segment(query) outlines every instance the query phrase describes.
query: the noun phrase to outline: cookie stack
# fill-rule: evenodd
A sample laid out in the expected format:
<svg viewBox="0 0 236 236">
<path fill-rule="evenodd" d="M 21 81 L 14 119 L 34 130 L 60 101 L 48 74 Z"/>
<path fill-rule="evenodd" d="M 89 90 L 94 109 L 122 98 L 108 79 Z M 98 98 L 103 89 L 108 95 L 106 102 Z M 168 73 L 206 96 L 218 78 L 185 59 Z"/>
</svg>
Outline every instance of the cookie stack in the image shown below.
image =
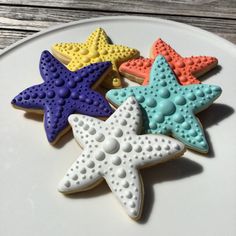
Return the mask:
<svg viewBox="0 0 236 236">
<path fill-rule="evenodd" d="M 83 149 L 82 153 L 70 168 L 58 186 L 59 191 L 63 193 L 72 193 L 90 189 L 105 179 L 107 183 L 130 217 L 137 220 L 141 217 L 144 193 L 139 169 L 179 157 L 185 152 L 185 147 L 201 153 L 208 153 L 208 144 L 201 123 L 195 115 L 212 104 L 221 95 L 221 88 L 213 85 L 201 84 L 199 77 L 215 67 L 218 63 L 216 58 L 207 56 L 200 56 L 182 57 L 173 49 L 162 40 L 158 39 L 151 48 L 151 58 L 140 57 L 138 50 L 123 46 L 110 44 L 108 37 L 103 29 L 97 28 L 84 43 L 57 43 L 52 48 L 53 56 L 49 51 L 44 51 L 41 56 L 39 66 L 43 83 L 27 88 L 16 96 L 11 102 L 14 107 L 30 112 L 44 113 L 44 125 L 48 141 L 53 145 L 72 127 L 74 137 Z M 124 87 L 123 76 L 142 85 Z M 106 89 L 106 96 L 99 92 L 101 87 Z"/>
</svg>

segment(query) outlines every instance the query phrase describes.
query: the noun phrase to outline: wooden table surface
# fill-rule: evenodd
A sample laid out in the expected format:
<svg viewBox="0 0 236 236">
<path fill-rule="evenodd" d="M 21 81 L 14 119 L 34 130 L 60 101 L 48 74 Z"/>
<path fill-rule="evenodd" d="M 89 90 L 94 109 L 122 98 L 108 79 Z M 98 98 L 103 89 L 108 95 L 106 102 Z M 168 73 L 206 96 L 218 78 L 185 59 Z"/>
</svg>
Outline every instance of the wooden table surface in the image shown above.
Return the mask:
<svg viewBox="0 0 236 236">
<path fill-rule="evenodd" d="M 100 16 L 121 15 L 136 15 L 149 16 L 177 21 L 191 25 L 196 26 L 214 33 L 236 44 L 236 0 L 152 0 L 130 0 L 132 1 L 120 0 L 68 0 L 0 0 L 0 50 L 27 36 L 39 31 L 45 28 L 62 23 Z"/>
</svg>

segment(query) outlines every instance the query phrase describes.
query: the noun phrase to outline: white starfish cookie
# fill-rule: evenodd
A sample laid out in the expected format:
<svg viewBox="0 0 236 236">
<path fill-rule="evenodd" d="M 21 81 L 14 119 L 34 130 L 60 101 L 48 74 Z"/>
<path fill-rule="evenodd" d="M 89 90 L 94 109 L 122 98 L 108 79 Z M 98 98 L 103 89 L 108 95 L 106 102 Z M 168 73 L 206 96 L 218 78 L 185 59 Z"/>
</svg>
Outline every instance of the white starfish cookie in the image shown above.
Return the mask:
<svg viewBox="0 0 236 236">
<path fill-rule="evenodd" d="M 100 182 L 104 178 L 112 191 L 120 202 L 130 217 L 137 220 L 141 216 L 143 200 L 143 187 L 141 178 L 137 169 L 149 166 L 181 156 L 185 150 L 184 144 L 172 138 L 161 135 L 138 135 L 142 126 L 142 114 L 139 106 L 134 97 L 129 97 L 105 122 L 95 118 L 83 115 L 70 115 L 69 122 L 71 124 L 76 141 L 84 148 L 83 152 L 73 164 L 65 176 L 59 184 L 58 190 L 63 193 L 70 193 L 88 190 L 92 188 Z"/>
</svg>

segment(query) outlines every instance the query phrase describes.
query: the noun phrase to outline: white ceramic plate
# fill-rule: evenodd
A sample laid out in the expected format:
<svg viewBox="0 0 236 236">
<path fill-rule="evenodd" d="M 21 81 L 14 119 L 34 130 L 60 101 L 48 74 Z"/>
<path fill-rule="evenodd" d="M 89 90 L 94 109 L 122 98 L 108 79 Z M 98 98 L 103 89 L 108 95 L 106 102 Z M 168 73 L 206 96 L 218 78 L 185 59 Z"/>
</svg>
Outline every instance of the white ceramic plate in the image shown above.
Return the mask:
<svg viewBox="0 0 236 236">
<path fill-rule="evenodd" d="M 50 29 L 27 39 L 3 51 L 1 56 L 0 69 L 1 84 L 0 101 L 1 112 L 0 117 L 0 184 L 1 188 L 0 201 L 0 234 L 5 236 L 24 235 L 55 235 L 59 236 L 70 235 L 118 235 L 150 235 L 173 236 L 236 235 L 236 116 L 234 111 L 236 107 L 236 47 L 227 41 L 212 34 L 193 27 L 174 22 L 151 18 L 137 17 L 106 17 L 77 22 Z M 80 149 L 69 133 L 57 147 L 53 147 L 47 142 L 41 117 L 27 115 L 23 112 L 12 108 L 10 104 L 11 99 L 24 88 L 42 82 L 38 69 L 38 65 L 41 52 L 57 42 L 82 42 L 96 27 L 103 27 L 115 44 L 122 44 L 139 49 L 143 56 L 148 56 L 151 45 L 158 36 L 170 44 L 181 54 L 186 56 L 195 55 L 212 55 L 218 58 L 221 69 L 217 69 L 203 78 L 205 83 L 220 85 L 223 89 L 223 95 L 206 111 L 202 112 L 199 116 L 205 129 L 211 148 L 208 157 L 188 151 L 181 159 L 141 171 L 145 187 L 145 199 L 143 217 L 140 222 L 131 221 L 105 183 L 88 192 L 73 195 L 66 197 L 59 193 L 56 188 L 58 183 L 72 163 L 80 153 Z"/>
</svg>

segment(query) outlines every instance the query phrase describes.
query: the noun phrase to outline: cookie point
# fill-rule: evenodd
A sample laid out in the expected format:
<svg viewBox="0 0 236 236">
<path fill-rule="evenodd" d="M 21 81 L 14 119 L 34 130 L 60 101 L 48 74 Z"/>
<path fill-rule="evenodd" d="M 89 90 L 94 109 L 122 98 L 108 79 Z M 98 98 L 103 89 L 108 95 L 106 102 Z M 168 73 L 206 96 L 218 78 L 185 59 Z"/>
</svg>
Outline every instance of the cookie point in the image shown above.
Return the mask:
<svg viewBox="0 0 236 236">
<path fill-rule="evenodd" d="M 208 142 L 204 142 L 201 146 L 201 150 L 199 150 L 203 153 L 208 153 L 209 149 L 209 147 L 207 143 Z"/>
<path fill-rule="evenodd" d="M 57 187 L 57 190 L 62 193 L 64 193 L 69 192 L 69 191 L 71 184 L 69 180 L 66 180 L 64 179 L 60 181 Z"/>
<path fill-rule="evenodd" d="M 47 132 L 46 131 L 47 138 L 50 144 L 53 144 L 51 145 L 55 144 L 56 136 Z"/>
<path fill-rule="evenodd" d="M 222 88 L 218 86 L 214 85 L 213 88 L 214 91 L 219 93 L 220 95 L 222 92 Z"/>
<path fill-rule="evenodd" d="M 182 152 L 184 150 L 185 152 L 185 148 L 186 149 L 184 144 L 181 142 L 177 140 L 175 140 L 174 149 L 180 152 Z"/>
<path fill-rule="evenodd" d="M 78 115 L 73 114 L 69 116 L 68 119 L 69 124 L 72 126 L 74 123 L 75 122 L 78 120 Z"/>
<path fill-rule="evenodd" d="M 130 217 L 134 220 L 138 220 L 140 217 L 140 213 L 141 213 L 139 209 L 134 209 L 136 208 L 132 209 L 128 212 L 129 217 Z"/>
<path fill-rule="evenodd" d="M 14 104 L 12 105 L 16 104 L 16 98 L 14 98 L 13 100 L 12 98 L 11 104 Z"/>
<path fill-rule="evenodd" d="M 136 100 L 134 96 L 131 96 L 127 99 L 127 103 L 135 104 L 136 102 Z"/>
<path fill-rule="evenodd" d="M 48 56 L 52 54 L 48 51 L 48 50 L 44 50 L 41 54 L 41 56 Z"/>
</svg>

